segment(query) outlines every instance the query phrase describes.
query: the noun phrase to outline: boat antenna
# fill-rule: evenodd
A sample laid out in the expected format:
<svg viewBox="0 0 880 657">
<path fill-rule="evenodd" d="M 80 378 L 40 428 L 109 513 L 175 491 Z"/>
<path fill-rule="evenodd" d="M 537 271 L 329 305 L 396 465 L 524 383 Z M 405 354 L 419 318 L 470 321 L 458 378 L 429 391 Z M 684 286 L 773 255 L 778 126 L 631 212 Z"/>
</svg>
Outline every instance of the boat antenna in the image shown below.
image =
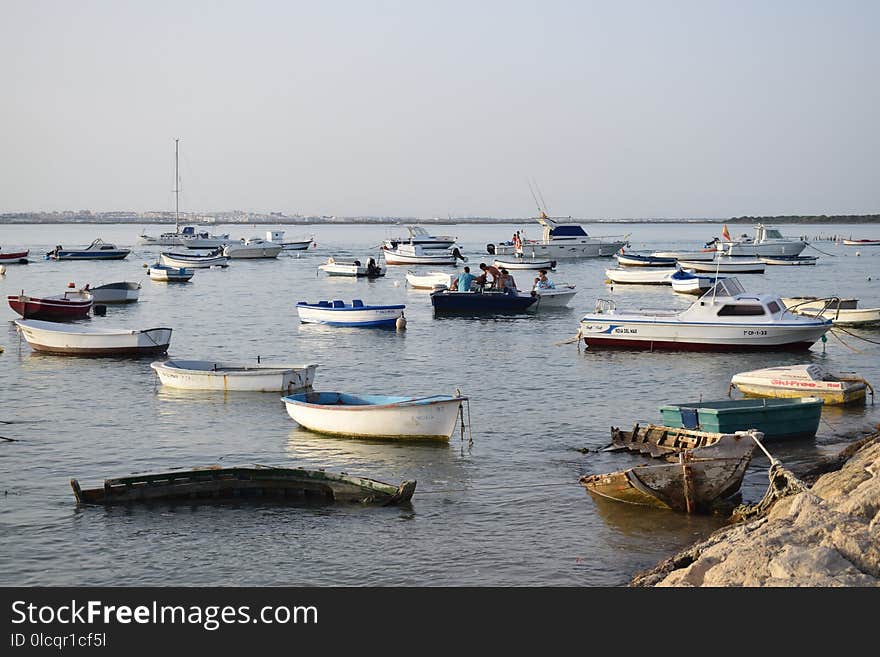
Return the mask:
<svg viewBox="0 0 880 657">
<path fill-rule="evenodd" d="M 541 191 L 539 186 L 538 185 L 536 180 L 535 183 L 535 187 L 538 193 L 538 197 L 540 198 L 541 204 L 543 208 L 543 211 L 546 216 L 547 213 L 547 206 L 546 202 L 545 202 Z"/>
<path fill-rule="evenodd" d="M 527 183 L 529 187 L 530 192 L 537 207 L 539 211 L 539 214 L 545 214 L 542 208 L 535 191 L 532 185 L 532 181 L 527 179 Z"/>
<path fill-rule="evenodd" d="M 179 233 L 179 196 L 180 188 L 179 167 L 178 163 L 179 159 L 179 148 L 178 146 L 179 138 L 175 138 L 175 181 L 174 190 L 175 196 L 175 224 L 176 230 L 174 231 Z"/>
</svg>

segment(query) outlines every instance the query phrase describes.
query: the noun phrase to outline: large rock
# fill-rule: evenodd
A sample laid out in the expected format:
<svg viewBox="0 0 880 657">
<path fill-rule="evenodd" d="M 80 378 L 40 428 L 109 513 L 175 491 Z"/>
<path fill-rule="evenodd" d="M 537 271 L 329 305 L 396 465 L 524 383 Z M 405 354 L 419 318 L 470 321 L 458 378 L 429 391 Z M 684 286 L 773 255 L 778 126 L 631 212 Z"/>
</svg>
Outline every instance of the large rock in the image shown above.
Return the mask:
<svg viewBox="0 0 880 657">
<path fill-rule="evenodd" d="M 822 475 L 808 490 L 776 501 L 765 515 L 757 519 L 724 528 L 702 542 L 663 562 L 650 572 L 637 575 L 630 586 L 708 586 L 712 587 L 755 586 L 863 587 L 880 585 L 880 437 L 876 433 L 864 442 L 843 464 L 839 470 Z"/>
</svg>

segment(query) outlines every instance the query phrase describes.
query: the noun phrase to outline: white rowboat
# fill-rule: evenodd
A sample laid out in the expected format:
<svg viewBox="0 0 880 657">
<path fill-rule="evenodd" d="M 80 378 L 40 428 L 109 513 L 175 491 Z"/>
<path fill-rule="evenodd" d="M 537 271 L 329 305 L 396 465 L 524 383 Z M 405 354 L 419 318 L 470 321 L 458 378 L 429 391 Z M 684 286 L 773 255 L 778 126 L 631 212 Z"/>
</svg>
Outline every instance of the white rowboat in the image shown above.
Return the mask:
<svg viewBox="0 0 880 657">
<path fill-rule="evenodd" d="M 635 267 L 637 268 L 618 268 L 605 270 L 605 277 L 613 283 L 626 284 L 665 284 L 667 285 L 671 283 L 671 276 L 677 272 L 678 268 Z"/>
<path fill-rule="evenodd" d="M 15 320 L 16 325 L 32 349 L 42 352 L 58 354 L 88 356 L 123 355 L 133 355 L 165 353 L 169 346 L 172 332 L 171 328 L 132 329 L 112 330 L 91 328 L 86 326 L 65 324 L 36 320 Z"/>
<path fill-rule="evenodd" d="M 227 268 L 229 257 L 215 254 L 211 255 L 197 255 L 173 253 L 166 253 L 164 252 L 160 254 L 160 260 L 162 264 L 172 267 L 183 268 L 208 268 L 216 266 Z"/>
<path fill-rule="evenodd" d="M 418 289 L 427 289 L 431 290 L 450 287 L 455 279 L 457 275 L 443 272 L 429 272 L 425 274 L 419 274 L 415 272 L 408 271 L 406 275 L 406 280 L 410 287 Z"/>
<path fill-rule="evenodd" d="M 92 287 L 86 285 L 81 291 L 91 293 L 94 303 L 112 304 L 119 303 L 132 303 L 138 301 L 141 284 L 137 282 L 118 282 Z"/>
<path fill-rule="evenodd" d="M 169 360 L 162 362 L 153 362 L 150 367 L 155 370 L 162 384 L 170 387 L 193 390 L 272 392 L 291 392 L 313 386 L 317 364 L 301 365 L 262 363 L 235 363 L 198 360 Z"/>
<path fill-rule="evenodd" d="M 679 261 L 679 265 L 683 268 L 691 269 L 699 272 L 724 273 L 764 273 L 766 264 L 760 261 L 761 260 L 733 257 L 720 257 L 712 261 Z"/>
<path fill-rule="evenodd" d="M 750 396 L 780 398 L 820 397 L 826 405 L 842 405 L 865 402 L 866 390 L 870 388 L 873 398 L 873 388 L 861 376 L 851 373 L 831 374 L 815 363 L 766 368 L 739 373 L 732 377 L 730 387 Z"/>
<path fill-rule="evenodd" d="M 188 282 L 194 275 L 195 269 L 191 268 L 171 267 L 171 266 L 155 263 L 149 267 L 148 274 L 151 280 L 162 282 Z"/>
</svg>

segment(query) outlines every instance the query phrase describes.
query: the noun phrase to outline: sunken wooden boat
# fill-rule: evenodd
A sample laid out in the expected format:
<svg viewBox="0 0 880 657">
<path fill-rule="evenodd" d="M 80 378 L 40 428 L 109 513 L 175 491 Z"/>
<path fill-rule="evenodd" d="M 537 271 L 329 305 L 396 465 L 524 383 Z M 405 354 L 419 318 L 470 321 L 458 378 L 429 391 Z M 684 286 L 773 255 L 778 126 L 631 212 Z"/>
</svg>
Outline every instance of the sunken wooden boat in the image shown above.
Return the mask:
<svg viewBox="0 0 880 657">
<path fill-rule="evenodd" d="M 616 427 L 611 427 L 611 443 L 600 451 L 607 452 L 627 451 L 657 458 L 677 457 L 680 452 L 701 447 L 706 447 L 716 443 L 724 436 L 737 434 L 729 434 L 651 424 L 641 426 L 637 423 L 630 432 Z M 754 433 L 761 440 L 763 435 L 759 432 Z"/>
<path fill-rule="evenodd" d="M 410 502 L 416 487 L 416 480 L 406 480 L 396 486 L 371 479 L 326 471 L 253 465 L 229 467 L 210 466 L 185 470 L 130 475 L 105 480 L 101 488 L 83 489 L 75 478 L 70 483 L 78 504 L 122 504 L 160 502 L 187 502 L 200 501 L 213 502 L 254 500 L 263 502 L 270 501 L 324 503 L 351 503 L 387 506 Z"/>
<path fill-rule="evenodd" d="M 677 510 L 691 513 L 712 511 L 714 507 L 738 493 L 756 445 L 752 432 L 737 432 L 736 435 L 724 435 L 711 445 L 680 451 L 676 462 L 641 465 L 612 473 L 581 476 L 579 481 L 592 495 L 630 504 Z M 760 433 L 753 434 L 760 439 Z"/>
</svg>

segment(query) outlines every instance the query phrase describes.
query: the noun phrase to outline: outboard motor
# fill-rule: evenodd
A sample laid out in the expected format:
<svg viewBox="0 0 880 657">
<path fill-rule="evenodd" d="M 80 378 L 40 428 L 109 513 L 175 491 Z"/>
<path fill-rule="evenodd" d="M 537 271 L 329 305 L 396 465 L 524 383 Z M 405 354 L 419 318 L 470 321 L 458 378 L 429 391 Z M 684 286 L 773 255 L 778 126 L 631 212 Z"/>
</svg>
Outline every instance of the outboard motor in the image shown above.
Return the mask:
<svg viewBox="0 0 880 657">
<path fill-rule="evenodd" d="M 491 243 L 490 243 L 486 245 L 486 247 L 487 253 L 491 255 L 495 255 L 495 245 Z"/>
<path fill-rule="evenodd" d="M 92 306 L 93 314 L 97 316 L 105 316 L 107 311 L 106 305 L 102 304 L 97 304 Z"/>
<path fill-rule="evenodd" d="M 460 251 L 456 246 L 452 250 L 452 254 L 455 259 L 459 259 L 463 261 L 467 261 L 467 258 L 462 255 Z"/>
</svg>

